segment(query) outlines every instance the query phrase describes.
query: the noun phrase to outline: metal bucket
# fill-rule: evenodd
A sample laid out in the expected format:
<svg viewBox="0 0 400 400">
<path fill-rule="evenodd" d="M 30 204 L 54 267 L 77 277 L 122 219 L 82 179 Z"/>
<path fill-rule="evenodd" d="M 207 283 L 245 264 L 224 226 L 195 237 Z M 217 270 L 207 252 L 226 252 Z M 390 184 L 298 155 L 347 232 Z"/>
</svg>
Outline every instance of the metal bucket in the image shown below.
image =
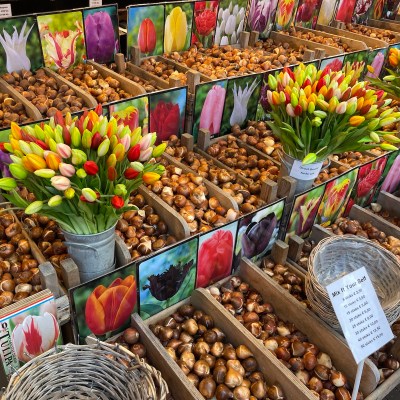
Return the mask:
<svg viewBox="0 0 400 400">
<path fill-rule="evenodd" d="M 295 195 L 306 191 L 310 189 L 321 170 L 326 168 L 329 166 L 330 162 L 325 161 L 325 163 L 319 162 L 305 166 L 301 166 L 301 161 L 296 159 L 282 151 L 281 156 L 281 164 L 280 175 L 281 177 L 288 176 L 294 177 L 296 180 L 296 186 Z M 308 170 L 309 179 L 305 178 L 301 178 L 302 172 L 300 171 L 301 169 Z M 295 172 L 293 167 L 297 162 L 297 167 Z M 307 172 L 302 175 L 307 176 Z"/>
<path fill-rule="evenodd" d="M 83 283 L 98 277 L 115 269 L 115 224 L 114 226 L 103 232 L 95 234 L 81 235 L 71 233 L 64 231 L 63 232 L 65 239 L 64 244 L 67 246 L 68 252 L 79 268 L 81 283 Z"/>
</svg>

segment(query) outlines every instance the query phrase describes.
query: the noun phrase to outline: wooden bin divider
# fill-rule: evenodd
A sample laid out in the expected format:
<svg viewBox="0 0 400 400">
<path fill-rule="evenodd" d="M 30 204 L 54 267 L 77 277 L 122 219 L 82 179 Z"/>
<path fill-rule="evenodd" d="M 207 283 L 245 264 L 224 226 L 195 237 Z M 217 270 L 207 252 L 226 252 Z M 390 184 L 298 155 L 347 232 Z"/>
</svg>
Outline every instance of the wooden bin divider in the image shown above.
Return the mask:
<svg viewBox="0 0 400 400">
<path fill-rule="evenodd" d="M 323 31 L 317 31 L 307 28 L 300 27 L 296 27 L 296 30 L 300 32 L 311 33 L 313 33 L 323 37 L 328 38 L 337 39 L 339 36 L 342 42 L 342 43 L 347 44 L 352 50 L 348 52 L 364 50 L 368 50 L 368 47 L 365 42 L 347 37 L 345 37 L 330 33 Z"/>
<path fill-rule="evenodd" d="M 323 352 L 327 353 L 332 359 L 333 363 L 337 369 L 343 372 L 351 382 L 354 382 L 357 369 L 357 365 L 350 350 L 341 336 L 301 304 L 282 287 L 264 274 L 261 269 L 245 258 L 241 260 L 240 266 L 236 274 L 261 294 L 262 298 L 274 307 L 275 314 L 283 320 L 293 322 L 297 328 L 307 336 L 309 340 L 313 343 Z M 376 388 L 379 378 L 376 367 L 370 362 L 365 363 L 360 389 L 365 394 L 370 394 Z M 206 291 L 203 289 L 208 298 L 232 320 L 237 321 L 231 314 Z M 296 375 L 291 375 L 293 380 L 297 380 Z M 260 342 L 251 335 L 254 341 L 258 343 Z M 314 396 L 310 392 L 310 399 Z M 286 370 L 291 374 L 290 369 Z"/>
<path fill-rule="evenodd" d="M 298 48 L 301 44 L 309 49 L 313 49 L 314 51 L 318 49 L 324 50 L 326 56 L 333 56 L 343 54 L 343 52 L 339 49 L 326 45 L 291 36 L 280 32 L 274 31 L 270 33 L 270 38 L 277 42 L 285 42 L 294 48 Z M 321 52 L 319 50 L 319 54 L 315 54 L 315 59 L 321 56 Z"/>
<path fill-rule="evenodd" d="M 41 120 L 43 119 L 42 115 L 38 109 L 20 93 L 4 80 L 5 79 L 0 78 L 0 91 L 11 96 L 15 101 L 19 102 L 23 105 L 27 115 L 35 121 Z"/>
<path fill-rule="evenodd" d="M 379 194 L 376 202 L 382 206 L 382 210 L 387 211 L 391 217 L 396 217 L 400 218 L 400 198 L 390 193 L 382 191 Z M 374 214 L 376 220 L 384 220 L 386 224 L 390 225 L 398 231 L 398 233 L 394 235 L 400 239 L 400 227 L 388 221 L 379 215 Z M 368 210 L 369 211 L 372 213 L 372 211 Z"/>
<path fill-rule="evenodd" d="M 100 74 L 103 78 L 110 77 L 120 82 L 120 88 L 134 96 L 139 96 L 146 93 L 145 89 L 141 86 L 129 79 L 100 64 L 95 62 L 91 60 L 88 60 L 87 63 L 92 66 L 99 71 Z"/>
<path fill-rule="evenodd" d="M 289 371 L 258 341 L 252 336 L 250 332 L 235 319 L 229 316 L 223 307 L 212 299 L 208 292 L 203 289 L 198 289 L 193 292 L 191 297 L 183 301 L 144 321 L 147 326 L 159 322 L 176 311 L 183 304 L 191 304 L 197 309 L 201 310 L 214 318 L 214 325 L 220 329 L 225 333 L 227 341 L 234 346 L 245 344 L 253 354 L 258 363 L 258 368 L 265 376 L 268 384 L 276 384 L 280 385 L 287 399 L 306 400 L 312 400 L 313 396 L 306 387 L 299 382 L 296 378 L 292 377 Z M 151 339 L 160 343 L 151 331 Z M 167 353 L 163 347 L 162 354 Z M 188 380 L 188 385 L 191 385 Z"/>
<path fill-rule="evenodd" d="M 304 238 L 303 240 L 300 236 L 294 235 L 288 239 L 289 250 L 288 253 L 288 258 L 296 262 L 300 259 L 302 251 L 304 244 Z"/>
<path fill-rule="evenodd" d="M 213 196 L 217 198 L 222 206 L 227 209 L 231 208 L 237 211 L 239 209 L 238 205 L 234 199 L 230 196 L 226 194 L 223 190 L 206 179 L 203 178 L 203 182 L 209 192 L 209 196 Z M 195 171 L 191 169 L 187 166 L 181 163 L 169 155 L 165 153 L 161 156 L 169 163 L 167 164 L 173 165 L 180 169 L 185 173 L 190 173 L 196 175 L 194 176 L 199 176 Z"/>
<path fill-rule="evenodd" d="M 157 86 L 161 89 L 168 89 L 169 87 L 168 82 L 162 79 L 157 76 L 150 73 L 141 68 L 135 64 L 131 62 L 126 62 L 126 71 L 127 71 L 147 81 L 151 80 L 155 82 Z"/>
<path fill-rule="evenodd" d="M 54 71 L 49 68 L 45 67 L 44 69 L 47 75 L 52 77 L 56 80 L 59 85 L 63 85 L 64 84 L 68 86 L 80 97 L 84 100 L 85 104 L 88 108 L 94 108 L 96 107 L 98 103 L 96 99 L 90 94 L 85 91 L 81 88 L 73 83 L 69 81 Z"/>
<path fill-rule="evenodd" d="M 368 19 L 367 24 L 368 26 L 385 30 L 390 30 L 397 33 L 400 33 L 400 23 L 397 21 L 386 19 L 379 20 L 375 19 Z"/>
<path fill-rule="evenodd" d="M 368 46 L 374 49 L 388 47 L 388 43 L 384 41 L 375 38 L 371 38 L 367 36 L 351 32 L 345 29 L 345 25 L 338 25 L 341 27 L 336 27 L 324 25 L 317 24 L 315 28 L 317 31 L 321 31 L 333 34 L 335 35 L 349 38 L 364 42 Z"/>
</svg>

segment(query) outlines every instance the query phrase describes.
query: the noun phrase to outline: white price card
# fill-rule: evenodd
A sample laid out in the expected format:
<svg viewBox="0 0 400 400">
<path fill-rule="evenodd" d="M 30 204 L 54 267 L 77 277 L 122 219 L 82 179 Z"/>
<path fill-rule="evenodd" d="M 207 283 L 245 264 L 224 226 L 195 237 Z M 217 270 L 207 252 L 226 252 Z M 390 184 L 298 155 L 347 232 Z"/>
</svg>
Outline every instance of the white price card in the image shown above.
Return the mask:
<svg viewBox="0 0 400 400">
<path fill-rule="evenodd" d="M 321 168 L 322 168 L 323 162 L 318 162 L 311 164 L 304 165 L 301 160 L 295 160 L 292 167 L 290 172 L 290 176 L 297 179 L 306 180 L 311 180 L 316 178 L 320 172 Z"/>
<path fill-rule="evenodd" d="M 0 7 L 0 19 L 5 18 L 13 17 L 12 16 L 12 14 L 11 3 L 7 3 L 5 4 L 1 4 Z"/>
<path fill-rule="evenodd" d="M 358 364 L 387 343 L 394 337 L 391 329 L 377 296 L 374 288 L 365 268 L 365 266 L 355 271 L 344 276 L 326 287 L 334 309 L 343 331 L 345 337 L 352 352 L 356 362 Z"/>
<path fill-rule="evenodd" d="M 98 7 L 102 6 L 102 0 L 89 0 L 89 7 Z"/>
</svg>

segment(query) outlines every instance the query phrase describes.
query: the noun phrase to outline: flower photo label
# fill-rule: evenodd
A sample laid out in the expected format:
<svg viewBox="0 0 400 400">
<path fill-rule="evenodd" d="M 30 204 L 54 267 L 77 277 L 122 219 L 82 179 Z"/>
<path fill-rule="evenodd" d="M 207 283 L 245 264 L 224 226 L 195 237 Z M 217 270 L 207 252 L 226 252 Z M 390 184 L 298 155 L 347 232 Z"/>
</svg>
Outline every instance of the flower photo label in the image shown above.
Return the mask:
<svg viewBox="0 0 400 400">
<path fill-rule="evenodd" d="M 102 6 L 102 0 L 89 0 L 89 7 L 97 7 Z"/>
<path fill-rule="evenodd" d="M 0 19 L 5 18 L 13 17 L 12 16 L 12 14 L 11 3 L 7 3 L 5 4 L 1 4 L 0 7 Z"/>
</svg>

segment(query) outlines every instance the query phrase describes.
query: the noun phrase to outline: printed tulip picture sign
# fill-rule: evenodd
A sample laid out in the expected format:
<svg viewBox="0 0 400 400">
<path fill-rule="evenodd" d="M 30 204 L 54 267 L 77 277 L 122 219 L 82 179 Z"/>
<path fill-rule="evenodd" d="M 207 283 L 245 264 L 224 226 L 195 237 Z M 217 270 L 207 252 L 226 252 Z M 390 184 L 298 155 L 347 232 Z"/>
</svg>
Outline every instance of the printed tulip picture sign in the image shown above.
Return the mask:
<svg viewBox="0 0 400 400">
<path fill-rule="evenodd" d="M 321 60 L 320 64 L 319 69 L 326 70 L 331 69 L 329 70 L 335 71 L 339 71 L 343 68 L 344 60 L 344 56 L 334 56 L 336 57 L 332 57 Z"/>
<path fill-rule="evenodd" d="M 153 256 L 142 262 L 139 266 L 139 283 L 140 305 L 140 314 L 143 319 L 146 319 L 190 296 L 195 286 L 197 262 L 197 256 L 198 238 L 192 238 L 169 249 L 159 254 Z"/>
<path fill-rule="evenodd" d="M 127 52 L 129 58 L 130 56 L 130 48 L 133 46 L 138 46 L 142 56 L 159 55 L 163 55 L 164 19 L 164 5 L 147 5 L 145 6 L 134 6 L 128 7 L 128 26 L 127 43 L 128 50 Z"/>
<path fill-rule="evenodd" d="M 367 63 L 366 62 L 369 52 L 367 51 L 361 51 L 359 52 L 355 52 L 346 54 L 344 58 L 343 67 L 344 71 L 352 70 L 355 72 L 355 76 L 360 81 L 364 76 Z"/>
<path fill-rule="evenodd" d="M 308 237 L 314 224 L 314 221 L 318 211 L 325 189 L 325 184 L 318 186 L 305 193 L 300 194 L 295 197 L 294 204 L 290 216 L 286 234 L 286 238 L 296 235 L 304 238 Z"/>
<path fill-rule="evenodd" d="M 243 127 L 246 123 L 247 120 L 254 120 L 256 115 L 258 102 L 260 95 L 261 85 L 263 77 L 263 74 L 259 74 L 243 77 L 233 78 L 228 81 L 225 104 L 224 109 L 221 130 L 221 135 L 231 132 L 231 127 L 237 124 Z"/>
<path fill-rule="evenodd" d="M 220 132 L 224 107 L 228 80 L 221 80 L 219 81 L 215 81 L 211 83 L 204 83 L 196 86 L 195 101 L 195 105 L 193 117 L 193 123 L 192 134 L 196 143 L 199 129 L 205 129 L 209 131 L 211 136 L 217 136 Z"/>
<path fill-rule="evenodd" d="M 15 71 L 19 72 L 23 69 L 28 70 L 35 70 L 43 66 L 43 59 L 40 44 L 40 39 L 36 19 L 33 17 L 16 17 L 18 18 L 0 19 L 0 74 L 10 73 Z"/>
<path fill-rule="evenodd" d="M 45 66 L 56 70 L 60 68 L 70 68 L 82 62 L 86 57 L 83 19 L 81 11 L 68 12 L 55 14 L 40 15 L 37 17 Z"/>
<path fill-rule="evenodd" d="M 276 11 L 278 0 L 250 0 L 248 16 L 247 25 L 249 31 L 256 31 L 260 33 L 260 38 L 267 38 L 272 30 L 275 19 Z"/>
<path fill-rule="evenodd" d="M 217 24 L 215 33 L 214 44 L 221 45 L 238 44 L 241 32 L 245 30 L 246 22 L 246 18 L 247 0 L 221 0 L 219 4 Z"/>
<path fill-rule="evenodd" d="M 390 3 L 384 0 L 377 0 L 375 1 L 374 2 L 373 9 L 370 15 L 370 18 L 374 19 L 378 19 L 382 18 L 384 11 L 385 4 L 386 4 Z M 397 4 L 397 8 L 399 7 Z"/>
<path fill-rule="evenodd" d="M 400 189 L 400 176 L 399 172 L 400 164 L 400 151 L 396 151 L 391 153 L 387 156 L 387 160 L 385 168 L 381 176 L 381 178 L 376 190 L 374 200 L 375 202 L 380 192 L 383 191 L 390 193 L 394 193 Z"/>
<path fill-rule="evenodd" d="M 322 0 L 300 0 L 296 15 L 295 21 L 295 25 L 307 28 L 314 29 L 317 22 L 318 15 L 320 8 Z"/>
<path fill-rule="evenodd" d="M 330 25 L 331 22 L 334 16 L 336 4 L 336 0 L 323 0 L 319 12 L 317 22 L 317 24 L 324 25 Z"/>
<path fill-rule="evenodd" d="M 196 287 L 206 287 L 230 275 L 232 267 L 234 249 L 238 224 L 238 221 L 213 231 L 207 233 L 199 237 L 198 261 Z"/>
<path fill-rule="evenodd" d="M 356 204 L 362 207 L 368 206 L 373 200 L 382 175 L 385 169 L 387 158 L 385 157 L 381 157 L 373 161 L 360 167 L 358 171 L 358 175 L 356 183 L 354 186 L 346 213 L 347 216 L 350 211 L 352 205 Z"/>
<path fill-rule="evenodd" d="M 187 50 L 190 46 L 192 35 L 192 25 L 194 9 L 194 3 L 173 3 L 165 6 L 164 42 L 164 52 L 167 53 L 178 52 Z"/>
<path fill-rule="evenodd" d="M 299 0 L 279 0 L 278 3 L 275 21 L 276 30 L 288 30 L 294 20 L 298 3 Z"/>
<path fill-rule="evenodd" d="M 219 1 L 198 1 L 194 3 L 194 14 L 193 29 L 191 43 L 200 43 L 207 48 L 213 46 L 214 35 L 216 26 Z"/>
<path fill-rule="evenodd" d="M 400 6 L 400 0 L 393 0 L 391 1 L 384 1 L 383 12 L 382 10 L 382 15 L 378 17 L 378 19 L 380 18 L 395 19 L 395 18 L 398 13 Z"/>
<path fill-rule="evenodd" d="M 353 169 L 347 173 L 327 183 L 324 195 L 321 203 L 319 207 L 317 217 L 314 223 L 324 226 L 328 226 L 338 218 L 342 216 L 348 203 L 351 192 L 356 182 L 357 176 L 357 169 Z"/>
<path fill-rule="evenodd" d="M 114 103 L 109 105 L 109 111 L 110 115 L 116 119 L 118 124 L 121 124 L 127 126 L 133 131 L 139 127 L 142 129 L 142 134 L 148 133 L 148 110 L 149 96 L 143 96 L 136 98 L 122 101 Z"/>
<path fill-rule="evenodd" d="M 150 119 L 149 124 L 150 128 L 150 132 L 157 132 L 157 144 L 168 139 L 172 135 L 180 136 L 183 132 L 185 120 L 186 99 L 187 93 L 187 87 L 183 87 L 177 89 L 160 92 L 150 95 Z"/>
<path fill-rule="evenodd" d="M 369 54 L 366 62 L 367 66 L 367 72 L 365 76 L 366 81 L 369 77 L 374 78 L 378 78 L 382 72 L 386 57 L 387 48 L 382 48 L 384 49 L 379 49 L 372 51 L 371 50 Z"/>
<path fill-rule="evenodd" d="M 336 15 L 336 20 L 341 22 L 350 23 L 352 19 L 353 13 L 355 6 L 356 0 L 340 0 L 338 4 Z"/>
<path fill-rule="evenodd" d="M 102 340 L 111 337 L 129 326 L 130 319 L 130 315 L 137 311 L 137 295 L 136 264 L 131 264 L 102 277 L 96 279 L 71 289 L 74 327 L 79 339 L 79 342 L 83 344 L 88 335 L 93 334 Z"/>
<path fill-rule="evenodd" d="M 118 22 L 117 7 L 115 4 L 114 6 L 84 9 L 83 11 L 84 21 L 87 56 L 88 59 L 92 59 L 99 63 L 108 63 L 114 61 L 114 56 L 119 50 L 119 41 Z"/>
<path fill-rule="evenodd" d="M 246 257 L 255 262 L 259 261 L 265 254 L 271 250 L 273 245 L 278 238 L 284 206 L 284 198 L 279 201 L 265 207 L 251 214 L 246 215 L 239 220 L 238 232 L 235 246 L 234 269 L 238 268 L 241 257 Z"/>
<path fill-rule="evenodd" d="M 370 17 L 371 12 L 372 14 L 373 8 L 374 0 L 357 0 L 354 9 L 352 18 L 352 22 L 359 23 L 365 23 Z"/>
</svg>

